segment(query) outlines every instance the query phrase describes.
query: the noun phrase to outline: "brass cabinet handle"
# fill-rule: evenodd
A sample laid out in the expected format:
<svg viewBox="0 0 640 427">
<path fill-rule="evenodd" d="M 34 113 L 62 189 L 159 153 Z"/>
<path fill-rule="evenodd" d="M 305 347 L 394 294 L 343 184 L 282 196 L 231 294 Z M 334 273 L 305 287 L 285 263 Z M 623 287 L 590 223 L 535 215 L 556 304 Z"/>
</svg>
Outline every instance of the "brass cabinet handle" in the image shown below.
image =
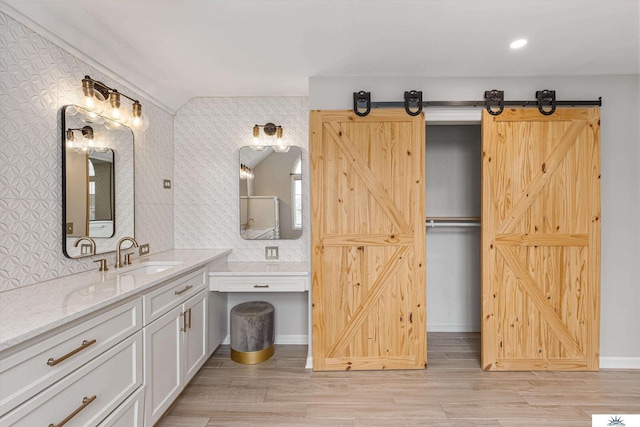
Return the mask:
<svg viewBox="0 0 640 427">
<path fill-rule="evenodd" d="M 82 400 L 82 404 L 75 410 L 59 423 L 57 424 L 50 423 L 48 427 L 61 427 L 64 425 L 85 408 L 96 399 L 97 395 L 93 395 L 91 398 L 85 397 Z"/>
<path fill-rule="evenodd" d="M 257 288 L 269 288 L 269 285 L 268 284 L 258 285 L 257 284 L 252 287 Z"/>
<path fill-rule="evenodd" d="M 191 324 L 192 316 L 191 318 L 192 310 L 190 307 L 187 312 L 188 312 L 188 328 L 191 328 L 192 325 Z"/>
<path fill-rule="evenodd" d="M 179 291 L 175 291 L 174 293 L 175 295 L 179 295 L 187 291 L 193 287 L 193 285 L 187 285 L 185 288 Z"/>
<path fill-rule="evenodd" d="M 187 320 L 186 316 L 187 312 L 185 311 L 180 314 L 181 318 L 182 316 L 183 323 L 183 327 L 179 330 L 186 333 L 187 331 Z"/>
<path fill-rule="evenodd" d="M 53 367 L 54 366 L 74 355 L 92 345 L 96 343 L 96 339 L 88 341 L 83 339 L 81 346 L 80 346 L 72 351 L 61 357 L 57 359 L 51 358 L 48 359 L 47 364 L 48 365 Z"/>
</svg>

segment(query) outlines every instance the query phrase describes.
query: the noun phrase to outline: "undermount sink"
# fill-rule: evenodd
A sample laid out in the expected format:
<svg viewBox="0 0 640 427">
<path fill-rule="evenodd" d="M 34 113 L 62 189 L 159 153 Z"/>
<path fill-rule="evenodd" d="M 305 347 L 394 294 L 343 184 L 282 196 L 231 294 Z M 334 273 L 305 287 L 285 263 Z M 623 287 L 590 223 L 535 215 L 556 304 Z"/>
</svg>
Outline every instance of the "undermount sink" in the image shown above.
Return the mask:
<svg viewBox="0 0 640 427">
<path fill-rule="evenodd" d="M 122 269 L 118 269 L 114 271 L 117 274 L 146 275 L 151 275 L 159 273 L 172 268 L 179 265 L 183 263 L 182 261 L 150 261 L 137 264 L 133 265 L 129 267 Z"/>
</svg>

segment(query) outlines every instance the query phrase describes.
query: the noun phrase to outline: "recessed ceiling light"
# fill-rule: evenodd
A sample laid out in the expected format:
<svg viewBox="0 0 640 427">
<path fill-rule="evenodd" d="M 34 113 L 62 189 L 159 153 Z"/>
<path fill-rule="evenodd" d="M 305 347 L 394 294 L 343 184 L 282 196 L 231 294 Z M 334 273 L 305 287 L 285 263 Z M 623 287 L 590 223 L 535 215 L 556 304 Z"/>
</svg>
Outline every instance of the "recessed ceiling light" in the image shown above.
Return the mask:
<svg viewBox="0 0 640 427">
<path fill-rule="evenodd" d="M 527 44 L 527 40 L 525 39 L 519 39 L 514 41 L 510 44 L 510 48 L 514 49 L 518 49 L 521 48 Z"/>
</svg>

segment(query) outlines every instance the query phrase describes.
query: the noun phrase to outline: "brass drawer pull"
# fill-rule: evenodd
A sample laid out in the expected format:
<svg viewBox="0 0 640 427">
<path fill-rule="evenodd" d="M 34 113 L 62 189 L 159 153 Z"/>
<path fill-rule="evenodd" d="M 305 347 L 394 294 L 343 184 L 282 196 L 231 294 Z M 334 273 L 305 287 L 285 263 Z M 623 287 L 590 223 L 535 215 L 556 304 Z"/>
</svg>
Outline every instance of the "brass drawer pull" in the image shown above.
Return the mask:
<svg viewBox="0 0 640 427">
<path fill-rule="evenodd" d="M 77 348 L 63 356 L 57 359 L 49 358 L 46 364 L 52 367 L 56 365 L 74 355 L 90 346 L 95 343 L 96 343 L 96 339 L 88 341 L 83 339 L 81 346 Z"/>
<path fill-rule="evenodd" d="M 63 420 L 58 424 L 54 424 L 52 423 L 47 427 L 61 427 L 64 425 L 85 408 L 96 399 L 97 395 L 95 395 L 90 398 L 84 397 L 82 400 L 82 404 L 75 410 L 70 414 Z"/>
<path fill-rule="evenodd" d="M 257 284 L 252 287 L 257 288 L 269 288 L 269 285 L 268 284 L 258 285 Z"/>
<path fill-rule="evenodd" d="M 193 285 L 187 285 L 185 288 L 179 291 L 175 291 L 174 293 L 175 295 L 179 295 L 187 291 L 193 287 Z"/>
</svg>

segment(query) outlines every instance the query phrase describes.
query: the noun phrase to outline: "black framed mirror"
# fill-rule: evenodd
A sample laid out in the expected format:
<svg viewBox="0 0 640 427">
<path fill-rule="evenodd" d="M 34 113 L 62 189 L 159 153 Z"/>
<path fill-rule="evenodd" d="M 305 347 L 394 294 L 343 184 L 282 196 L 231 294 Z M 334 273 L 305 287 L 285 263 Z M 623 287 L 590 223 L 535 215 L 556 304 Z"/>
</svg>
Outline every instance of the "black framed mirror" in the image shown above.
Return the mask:
<svg viewBox="0 0 640 427">
<path fill-rule="evenodd" d="M 95 254 L 115 251 L 118 240 L 125 236 L 133 237 L 135 232 L 134 205 L 134 166 L 135 162 L 134 135 L 130 128 L 74 105 L 65 105 L 61 112 L 62 188 L 63 252 L 69 259 L 93 255 L 92 243 L 87 239 L 77 240 L 87 236 L 95 241 Z"/>
</svg>

